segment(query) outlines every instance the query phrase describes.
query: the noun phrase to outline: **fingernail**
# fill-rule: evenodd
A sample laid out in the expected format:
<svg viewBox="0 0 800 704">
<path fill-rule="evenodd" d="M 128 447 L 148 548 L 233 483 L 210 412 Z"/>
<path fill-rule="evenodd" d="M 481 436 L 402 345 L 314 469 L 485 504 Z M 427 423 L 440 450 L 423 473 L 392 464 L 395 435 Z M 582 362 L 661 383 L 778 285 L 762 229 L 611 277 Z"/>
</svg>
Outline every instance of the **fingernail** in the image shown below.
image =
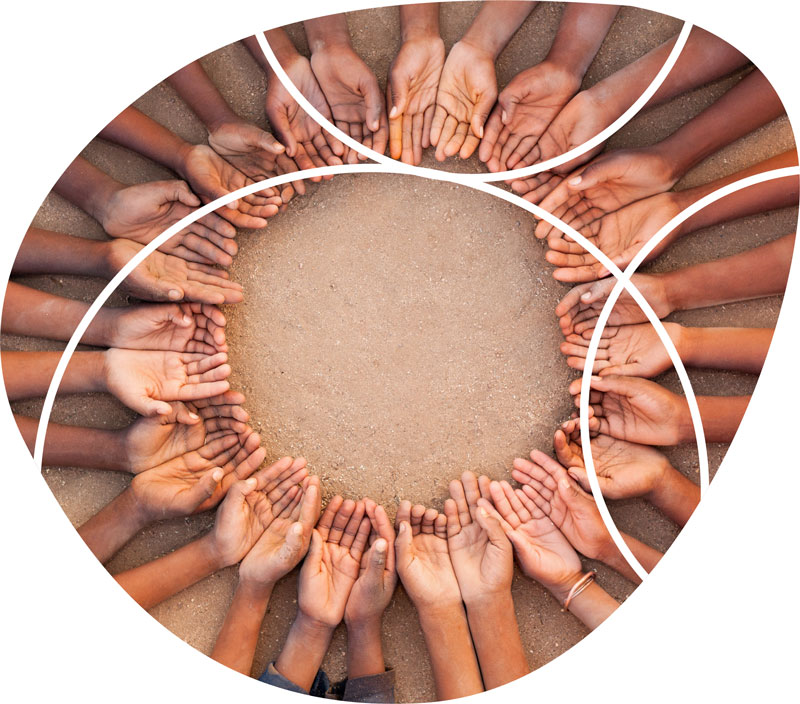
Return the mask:
<svg viewBox="0 0 800 704">
<path fill-rule="evenodd" d="M 171 289 L 168 293 L 168 297 L 169 299 L 174 301 L 179 300 L 182 298 L 182 294 L 179 290 L 173 289 Z"/>
<path fill-rule="evenodd" d="M 189 412 L 189 417 L 194 420 L 196 420 L 200 417 L 196 414 L 191 412 Z"/>
<path fill-rule="evenodd" d="M 406 524 L 405 522 L 401 522 L 398 530 L 399 534 L 404 534 L 404 533 L 406 530 Z"/>
<path fill-rule="evenodd" d="M 397 116 L 398 112 L 397 106 L 393 106 L 389 114 L 389 117 L 393 119 Z"/>
<path fill-rule="evenodd" d="M 501 114 L 501 119 L 504 124 L 507 122 L 507 114 L 505 110 L 503 110 Z"/>
<path fill-rule="evenodd" d="M 578 185 L 580 184 L 582 179 L 581 176 L 576 176 L 568 181 L 569 186 L 570 185 Z"/>
<path fill-rule="evenodd" d="M 559 482 L 560 486 L 565 489 L 567 489 L 571 488 L 571 486 L 569 480 L 565 478 L 562 478 Z"/>
<path fill-rule="evenodd" d="M 223 471 L 220 469 L 216 469 L 212 474 L 212 478 L 217 482 L 218 482 L 222 479 L 223 475 Z"/>
<path fill-rule="evenodd" d="M 480 507 L 479 510 L 480 515 L 484 518 L 488 518 L 488 514 L 486 510 L 482 507 Z"/>
<path fill-rule="evenodd" d="M 301 525 L 297 523 L 291 527 L 292 534 L 293 533 L 298 536 L 302 534 L 302 525 Z"/>
</svg>

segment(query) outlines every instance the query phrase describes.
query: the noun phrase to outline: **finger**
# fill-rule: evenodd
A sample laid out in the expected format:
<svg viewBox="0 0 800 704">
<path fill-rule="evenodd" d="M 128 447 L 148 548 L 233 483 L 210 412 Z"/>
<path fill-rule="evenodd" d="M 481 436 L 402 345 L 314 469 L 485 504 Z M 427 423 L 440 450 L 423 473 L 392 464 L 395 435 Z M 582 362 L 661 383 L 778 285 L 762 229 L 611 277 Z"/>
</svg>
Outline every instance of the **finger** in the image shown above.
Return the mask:
<svg viewBox="0 0 800 704">
<path fill-rule="evenodd" d="M 350 499 L 346 499 L 340 507 L 335 516 L 326 542 L 335 544 L 339 544 L 343 537 L 346 526 L 356 508 L 356 502 Z"/>
<path fill-rule="evenodd" d="M 448 115 L 441 129 L 438 142 L 436 144 L 435 157 L 437 161 L 444 161 L 447 156 L 446 149 L 453 137 L 458 126 L 458 121 L 453 117 Z"/>
<path fill-rule="evenodd" d="M 427 508 L 421 518 L 420 529 L 422 533 L 434 533 L 434 525 L 439 515 L 438 511 L 432 508 Z"/>
<path fill-rule="evenodd" d="M 360 500 L 355 503 L 352 513 L 343 529 L 343 533 L 339 542 L 341 546 L 349 549 L 353 547 L 356 538 L 360 530 L 365 517 L 364 501 Z M 367 518 L 367 538 L 371 527 Z M 334 521 L 334 529 L 336 524 Z"/>
<path fill-rule="evenodd" d="M 446 540 L 447 537 L 446 518 L 442 513 L 438 513 L 434 522 L 433 527 L 433 531 L 436 537 Z"/>
<path fill-rule="evenodd" d="M 459 512 L 455 500 L 451 498 L 445 500 L 444 505 L 444 514 L 447 520 L 447 537 L 450 538 L 454 537 L 460 533 L 462 527 L 459 518 Z"/>
<path fill-rule="evenodd" d="M 521 520 L 512 507 L 505 493 L 502 485 L 496 481 L 490 483 L 490 490 L 492 501 L 497 511 L 511 528 L 516 528 L 521 524 Z"/>
<path fill-rule="evenodd" d="M 461 482 L 464 488 L 464 492 L 467 504 L 468 504 L 471 517 L 475 519 L 475 510 L 477 507 L 477 502 L 481 495 L 477 479 L 473 472 L 465 471 L 461 477 Z"/>
<path fill-rule="evenodd" d="M 481 141 L 478 155 L 480 160 L 485 163 L 491 158 L 498 139 L 504 127 L 501 117 L 501 106 L 498 104 L 492 111 L 485 125 L 484 135 Z"/>
<path fill-rule="evenodd" d="M 489 542 L 498 547 L 507 547 L 509 542 L 502 524 L 502 519 L 493 508 L 490 502 L 482 498 L 476 512 L 476 518 L 478 523 L 485 532 L 488 538 Z"/>
<path fill-rule="evenodd" d="M 468 133 L 469 125 L 465 122 L 457 122 L 454 133 L 449 141 L 445 146 L 444 151 L 445 156 L 451 157 L 457 154 L 463 145 Z"/>
<path fill-rule="evenodd" d="M 317 524 L 317 532 L 319 532 L 323 540 L 327 541 L 335 518 L 344 501 L 340 495 L 335 495 L 329 502 L 322 514 Z"/>
<path fill-rule="evenodd" d="M 436 105 L 434 111 L 433 115 L 430 119 L 430 131 L 429 138 L 431 146 L 438 146 L 445 123 L 448 117 L 447 111 L 441 105 Z M 426 120 L 427 118 L 427 110 L 426 112 Z M 445 142 L 449 140 L 449 137 Z"/>
<path fill-rule="evenodd" d="M 371 529 L 371 523 L 368 517 L 362 514 L 362 518 L 358 527 L 350 548 L 350 554 L 356 561 L 360 562 L 367 545 Z"/>
<path fill-rule="evenodd" d="M 422 148 L 426 149 L 434 144 L 432 137 L 432 126 L 434 114 L 436 109 L 434 105 L 431 105 L 424 111 L 423 116 Z"/>
<path fill-rule="evenodd" d="M 384 576 L 384 570 L 388 569 L 387 564 L 389 542 L 385 538 L 380 538 L 374 542 L 369 551 L 367 565 L 364 575 L 365 580 L 370 584 L 381 584 Z"/>
<path fill-rule="evenodd" d="M 412 147 L 412 164 L 419 165 L 422 159 L 423 143 L 424 115 L 420 113 L 416 113 L 412 117 L 411 139 Z"/>
<path fill-rule="evenodd" d="M 401 522 L 408 522 L 410 528 L 411 510 L 411 502 L 407 500 L 402 500 L 398 506 L 395 521 L 395 526 L 398 530 Z"/>
<path fill-rule="evenodd" d="M 449 491 L 451 499 L 454 501 L 458 515 L 459 524 L 463 526 L 468 525 L 472 522 L 469 505 L 466 496 L 463 484 L 460 480 L 452 480 L 449 484 Z"/>
<path fill-rule="evenodd" d="M 410 523 L 412 528 L 413 534 L 416 535 L 420 532 L 423 518 L 426 511 L 426 506 L 419 504 L 415 504 L 411 509 Z"/>
</svg>

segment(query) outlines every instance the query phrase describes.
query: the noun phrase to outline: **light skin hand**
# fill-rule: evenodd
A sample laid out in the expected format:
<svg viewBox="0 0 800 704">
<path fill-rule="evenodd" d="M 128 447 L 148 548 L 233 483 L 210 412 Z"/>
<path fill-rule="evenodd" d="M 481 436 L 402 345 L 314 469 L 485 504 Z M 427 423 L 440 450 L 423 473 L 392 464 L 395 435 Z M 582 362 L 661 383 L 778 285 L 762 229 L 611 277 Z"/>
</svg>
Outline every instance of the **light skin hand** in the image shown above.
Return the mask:
<svg viewBox="0 0 800 704">
<path fill-rule="evenodd" d="M 226 364 L 227 354 L 221 353 L 209 356 L 185 353 L 110 349 L 104 352 L 102 374 L 105 388 L 127 406 L 144 416 L 169 415 L 173 410 L 168 401 L 191 401 L 221 394 L 228 390 L 230 384 L 225 380 L 230 374 L 230 366 Z"/>
<path fill-rule="evenodd" d="M 611 374 L 652 378 L 672 367 L 672 363 L 653 326 L 648 322 L 637 324 L 617 326 L 605 329 L 606 334 L 600 341 L 592 373 L 604 376 Z M 566 336 L 560 348 L 562 353 L 567 355 L 567 365 L 580 371 L 584 369 L 589 340 L 580 335 L 573 333 Z M 675 347 L 680 350 L 683 327 L 675 323 L 663 323 Z"/>
<path fill-rule="evenodd" d="M 430 141 L 436 148 L 435 157 L 439 162 L 457 154 L 463 159 L 469 158 L 478 146 L 480 140 L 484 135 L 484 125 L 497 97 L 497 85 L 494 62 L 495 58 L 491 53 L 462 39 L 453 46 L 443 67 L 436 97 L 436 106 L 431 124 Z"/>
<path fill-rule="evenodd" d="M 602 377 L 592 377 L 589 401 L 598 420 L 600 433 L 631 442 L 652 445 L 674 445 L 684 441 L 686 430 L 691 424 L 686 399 L 667 390 L 654 382 L 636 377 L 609 375 Z M 576 407 L 579 406 L 581 379 L 576 379 L 570 385 L 569 392 L 573 395 Z"/>
<path fill-rule="evenodd" d="M 585 225 L 580 217 L 572 222 L 571 226 L 596 246 L 620 268 L 627 266 L 642 247 L 667 223 L 682 211 L 674 193 L 663 193 L 632 203 Z M 607 276 L 610 272 L 578 243 L 572 241 L 554 228 L 548 240 L 547 260 L 558 267 L 552 275 L 556 280 L 571 282 L 591 281 Z M 644 260 L 650 261 L 664 251 L 675 238 L 678 232 L 674 231 L 662 239 Z"/>
<path fill-rule="evenodd" d="M 444 510 L 447 521 L 447 541 L 449 553 L 463 599 L 467 606 L 484 598 L 499 594 L 510 593 L 511 582 L 513 575 L 513 553 L 510 542 L 493 533 L 492 540 L 486 528 L 486 518 L 480 513 L 478 502 L 480 498 L 489 499 L 489 479 L 485 475 L 478 479 L 472 472 L 464 472 L 459 480 L 451 481 L 449 487 L 450 498 L 445 502 Z"/>
<path fill-rule="evenodd" d="M 202 203 L 183 180 L 149 182 L 121 188 L 115 191 L 96 214 L 103 228 L 111 237 L 128 239 L 143 245 L 147 244 L 174 224 L 197 209 Z M 229 266 L 238 249 L 233 239 L 236 234 L 235 228 L 215 213 L 210 213 L 179 232 L 159 247 L 160 251 L 193 262 L 210 265 Z"/>
<path fill-rule="evenodd" d="M 201 264 L 186 261 L 181 258 L 155 251 L 132 270 L 119 287 L 123 290 L 140 299 L 154 301 L 173 301 L 188 300 L 211 304 L 235 303 L 243 300 L 241 284 L 230 281 L 226 271 Z M 124 239 L 118 239 L 107 243 L 106 264 L 106 275 L 110 280 L 134 256 L 142 249 L 143 245 Z"/>
</svg>

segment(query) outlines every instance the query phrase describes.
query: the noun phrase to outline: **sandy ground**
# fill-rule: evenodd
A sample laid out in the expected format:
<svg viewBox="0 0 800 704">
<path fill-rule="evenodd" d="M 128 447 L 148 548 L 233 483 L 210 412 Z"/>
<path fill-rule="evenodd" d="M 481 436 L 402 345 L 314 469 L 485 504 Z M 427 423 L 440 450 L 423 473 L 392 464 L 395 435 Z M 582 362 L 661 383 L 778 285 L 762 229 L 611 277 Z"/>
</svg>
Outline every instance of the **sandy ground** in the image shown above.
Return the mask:
<svg viewBox="0 0 800 704">
<path fill-rule="evenodd" d="M 568 287 L 551 279 L 542 243 L 532 238 L 533 219 L 519 208 L 462 187 L 408 177 L 372 174 L 337 177 L 297 199 L 263 231 L 242 234 L 232 276 L 245 286 L 246 302 L 228 312 L 234 387 L 245 391 L 255 427 L 262 433 L 270 457 L 302 453 L 323 480 L 325 494 L 368 495 L 391 506 L 403 497 L 441 507 L 447 481 L 465 469 L 506 477 L 511 459 L 535 447 L 549 450 L 554 427 L 571 409 L 565 386 L 573 376 L 557 349 L 561 338 L 552 309 Z M 793 231 L 798 216 L 792 208 L 708 229 L 678 243 L 647 269 L 661 271 L 742 251 Z M 228 568 L 152 609 L 152 615 L 179 637 L 208 654 L 235 586 L 235 570 Z M 540 588 L 517 573 L 512 589 L 530 666 L 539 667 L 584 637 L 587 631 Z M 399 699 L 412 702 L 433 699 L 434 691 L 417 617 L 401 588 L 385 614 L 384 637 L 387 663 L 397 670 Z M 676 19 L 624 7 L 587 75 L 585 85 L 591 85 L 670 37 L 681 25 Z M 239 114 L 263 124 L 264 78 L 245 49 L 237 43 L 202 60 L 216 84 Z M 49 467 L 43 475 L 74 525 L 80 525 L 126 486 L 129 477 L 117 473 Z M 715 100 L 737 80 L 734 75 L 639 116 L 611 140 L 614 147 L 646 145 L 660 139 Z M 788 149 L 794 144 L 787 119 L 780 119 L 715 155 L 689 173 L 678 188 L 706 182 Z M 541 3 L 497 62 L 501 88 L 518 72 L 543 58 L 557 27 L 561 3 Z M 112 573 L 143 563 L 182 545 L 211 524 L 212 514 L 156 524 L 137 536 L 108 565 Z M 349 15 L 354 45 L 383 82 L 399 42 L 396 7 Z M 109 396 L 59 397 L 52 414 L 55 421 L 101 427 L 124 427 L 134 416 Z M 777 297 L 675 315 L 671 319 L 690 325 L 774 326 L 781 300 Z M 256 654 L 255 673 L 277 655 L 296 610 L 296 579 L 291 574 L 275 590 Z M 667 549 L 678 529 L 643 501 L 614 502 L 610 509 L 620 528 L 661 549 Z M 168 86 L 161 83 L 134 104 L 188 140 L 205 141 L 205 129 Z M 130 183 L 171 177 L 170 173 L 121 148 L 97 140 L 86 147 L 85 156 L 118 179 Z M 98 223 L 51 193 L 33 222 L 38 226 L 94 238 L 104 237 Z M 755 376 L 695 369 L 689 373 L 696 393 L 741 394 L 753 391 Z M 100 280 L 77 277 L 29 277 L 23 282 L 65 296 L 90 301 L 103 286 Z M 479 4 L 442 5 L 442 33 L 449 48 L 468 26 Z M 333 679 L 344 675 L 345 633 L 338 629 L 324 666 Z M 665 451 L 677 468 L 697 481 L 697 451 L 682 446 Z M 603 566 L 598 566 L 600 584 L 621 600 L 634 586 Z M 58 343 L 4 336 L 4 349 L 59 349 Z M 446 168 L 471 171 L 483 168 L 475 159 L 447 162 Z M 709 446 L 712 471 L 717 469 L 728 446 Z M 38 415 L 40 401 L 13 404 L 15 412 Z M 300 26 L 289 28 L 301 51 L 307 50 Z M 678 391 L 677 377 L 672 371 L 657 380 Z M 111 304 L 126 303 L 116 293 Z M 430 154 L 423 164 L 436 166 Z"/>
</svg>

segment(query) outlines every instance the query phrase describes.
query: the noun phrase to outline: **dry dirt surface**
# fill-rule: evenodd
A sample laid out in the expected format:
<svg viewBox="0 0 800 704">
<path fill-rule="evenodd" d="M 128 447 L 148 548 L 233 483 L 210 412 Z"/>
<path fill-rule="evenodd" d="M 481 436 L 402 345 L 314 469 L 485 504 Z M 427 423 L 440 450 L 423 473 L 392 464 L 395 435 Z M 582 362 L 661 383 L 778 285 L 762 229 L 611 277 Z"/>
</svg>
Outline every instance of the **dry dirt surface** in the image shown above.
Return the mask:
<svg viewBox="0 0 800 704">
<path fill-rule="evenodd" d="M 247 407 L 271 457 L 302 453 L 322 479 L 325 495 L 370 496 L 386 504 L 391 513 L 401 497 L 442 507 L 447 481 L 466 469 L 505 478 L 512 459 L 536 447 L 549 451 L 555 425 L 572 410 L 566 386 L 573 377 L 557 348 L 561 338 L 552 308 L 569 287 L 552 280 L 542 244 L 532 236 L 534 220 L 522 209 L 467 188 L 403 175 L 344 175 L 310 189 L 263 231 L 241 233 L 239 254 L 230 274 L 245 286 L 246 302 L 228 311 L 233 386 L 247 393 Z M 743 251 L 795 230 L 796 209 L 786 209 L 711 228 L 679 242 L 645 270 L 662 271 Z M 210 652 L 235 587 L 236 571 L 228 568 L 153 608 L 152 617 L 202 652 Z M 538 585 L 517 574 L 512 591 L 530 666 L 538 668 L 586 636 L 586 630 Z M 396 669 L 398 698 L 407 702 L 433 699 L 433 683 L 416 614 L 400 587 L 383 620 L 387 663 Z M 587 87 L 675 34 L 679 20 L 628 7 L 624 7 L 584 80 Z M 243 47 L 236 43 L 202 59 L 204 66 L 238 113 L 263 125 L 264 77 Z M 80 525 L 127 485 L 129 477 L 116 473 L 59 467 L 45 469 L 44 477 L 74 525 Z M 662 139 L 737 82 L 739 74 L 704 87 L 636 118 L 611 140 L 611 147 L 640 146 Z M 792 147 L 794 139 L 784 117 L 728 147 L 691 171 L 677 188 L 708 182 Z M 540 3 L 500 57 L 497 70 L 500 88 L 521 70 L 543 59 L 557 27 L 562 3 Z M 348 15 L 354 45 L 383 83 L 399 43 L 397 8 L 385 8 Z M 152 525 L 127 545 L 107 566 L 112 574 L 174 550 L 209 527 L 213 514 Z M 773 326 L 782 301 L 776 297 L 676 315 L 670 319 L 693 326 Z M 253 666 L 256 676 L 279 651 L 296 611 L 296 578 L 293 573 L 274 591 Z M 133 415 L 108 396 L 59 397 L 53 412 L 54 421 L 109 428 L 125 426 Z M 135 103 L 141 109 L 190 141 L 205 141 L 206 131 L 169 87 L 160 83 Z M 643 501 L 612 502 L 611 511 L 621 529 L 666 550 L 678 529 Z M 122 182 L 133 183 L 173 176 L 135 154 L 96 139 L 83 154 Z M 102 239 L 99 224 L 51 193 L 34 221 L 37 226 Z M 696 393 L 740 394 L 753 392 L 755 376 L 695 369 L 689 373 Z M 76 277 L 30 277 L 23 282 L 63 296 L 91 300 L 103 286 L 100 280 Z M 442 33 L 449 48 L 469 25 L 479 3 L 442 4 Z M 346 639 L 340 627 L 323 666 L 334 680 L 344 675 Z M 634 586 L 602 565 L 586 564 L 599 569 L 599 583 L 623 601 Z M 697 453 L 690 446 L 666 450 L 674 465 L 697 482 Z M 59 349 L 56 343 L 4 336 L 4 349 Z M 446 162 L 445 168 L 468 171 L 483 170 L 476 159 Z M 718 467 L 728 446 L 709 446 L 712 473 Z M 40 401 L 14 403 L 14 411 L 37 416 Z M 288 29 L 302 52 L 307 50 L 300 25 Z M 677 376 L 671 371 L 656 381 L 679 391 Z M 126 300 L 116 293 L 111 304 L 124 305 Z M 423 165 L 437 166 L 429 153 Z"/>
</svg>

